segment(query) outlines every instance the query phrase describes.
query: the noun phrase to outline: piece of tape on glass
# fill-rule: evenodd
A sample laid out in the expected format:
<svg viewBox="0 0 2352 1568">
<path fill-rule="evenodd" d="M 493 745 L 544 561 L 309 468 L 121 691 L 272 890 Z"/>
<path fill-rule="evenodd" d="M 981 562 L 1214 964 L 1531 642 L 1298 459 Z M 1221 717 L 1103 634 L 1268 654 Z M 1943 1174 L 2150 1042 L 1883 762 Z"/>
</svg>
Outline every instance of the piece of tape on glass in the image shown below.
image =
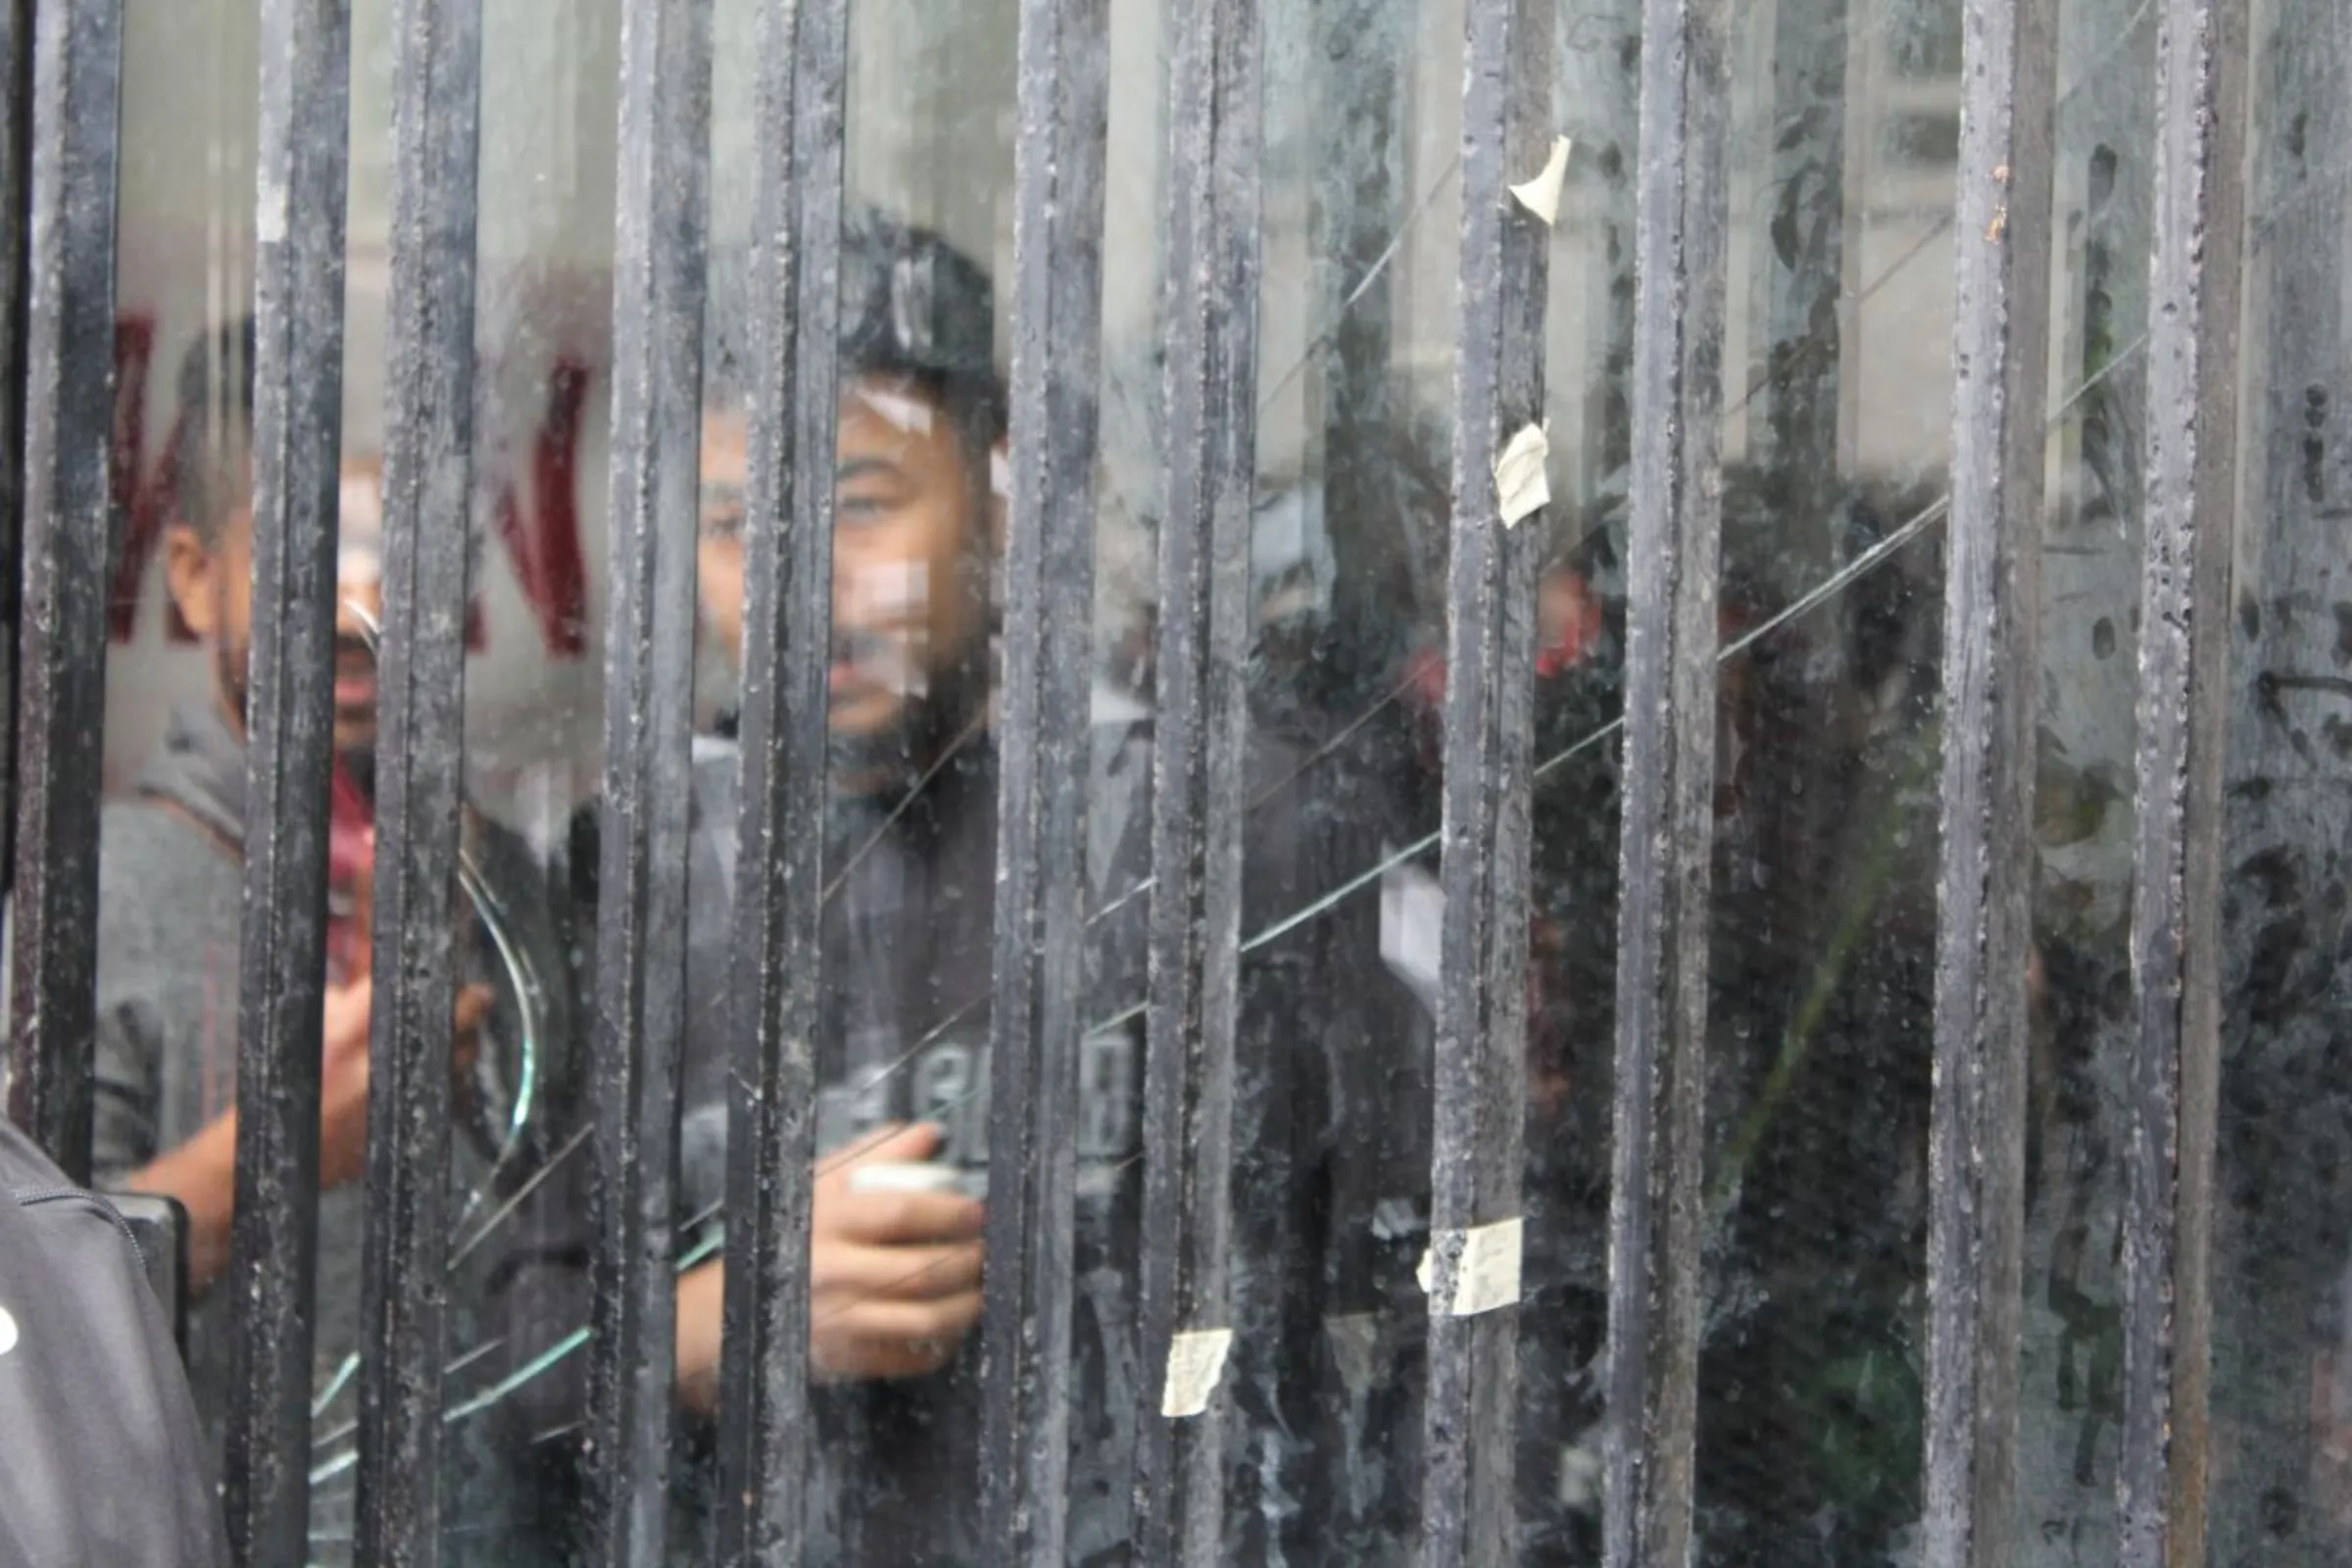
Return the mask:
<svg viewBox="0 0 2352 1568">
<path fill-rule="evenodd" d="M 1439 1296 L 1439 1256 L 1449 1251 L 1455 1258 L 1447 1315 L 1458 1317 L 1474 1316 L 1520 1301 L 1524 1221 L 1520 1216 L 1458 1232 L 1440 1233 L 1435 1247 L 1424 1253 L 1416 1276 L 1425 1294 Z"/>
<path fill-rule="evenodd" d="M 1510 439 L 1497 459 L 1494 471 L 1500 519 L 1506 527 L 1513 525 L 1549 503 L 1546 467 L 1548 453 L 1548 435 L 1543 423 L 1529 423 Z"/>
<path fill-rule="evenodd" d="M 1161 1414 L 1170 1419 L 1192 1418 L 1204 1412 L 1224 1370 L 1233 1336 L 1231 1328 L 1183 1331 L 1174 1336 L 1169 1347 Z"/>
<path fill-rule="evenodd" d="M 1418 867 L 1406 865 L 1394 867 L 1381 878 L 1380 951 L 1383 961 L 1433 1017 L 1438 1008 L 1446 895 L 1435 877 Z"/>
<path fill-rule="evenodd" d="M 263 160 L 264 172 L 258 185 L 256 220 L 256 243 L 263 246 L 284 243 L 288 235 L 290 224 L 290 187 L 284 179 L 270 177 L 267 160 Z"/>
<path fill-rule="evenodd" d="M 1542 171 L 1528 181 L 1510 186 L 1510 193 L 1519 203 L 1547 226 L 1556 224 L 1560 194 L 1573 144 L 1569 137 L 1556 136 L 1545 164 Z"/>
</svg>

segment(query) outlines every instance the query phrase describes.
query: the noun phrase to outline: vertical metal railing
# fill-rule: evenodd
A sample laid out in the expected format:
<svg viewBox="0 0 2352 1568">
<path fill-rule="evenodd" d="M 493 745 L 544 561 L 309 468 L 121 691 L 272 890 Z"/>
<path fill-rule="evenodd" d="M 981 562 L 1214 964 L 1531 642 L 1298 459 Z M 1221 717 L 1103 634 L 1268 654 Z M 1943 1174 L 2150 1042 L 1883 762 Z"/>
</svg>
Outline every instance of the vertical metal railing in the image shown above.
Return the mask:
<svg viewBox="0 0 2352 1568">
<path fill-rule="evenodd" d="M 839 300 L 835 268 L 842 232 L 849 0 L 764 0 L 759 17 L 755 229 L 750 280 L 751 388 L 738 895 L 733 935 L 735 1070 L 730 1075 L 727 1294 L 719 1451 L 719 1558 L 728 1563 L 797 1562 L 806 1553 L 810 1217 L 822 945 L 823 835 L 807 830 L 826 814 Z"/>
<path fill-rule="evenodd" d="M 991 1029 L 990 1197 L 984 1243 L 992 1264 L 981 1334 L 985 1361 L 980 1466 L 984 1548 L 992 1562 L 1055 1562 L 1063 1559 L 1067 1507 L 1069 1355 L 1074 1295 L 1074 1166 L 1086 891 L 1085 800 L 1069 781 L 1089 776 L 1090 681 L 1108 52 L 1108 0 L 1021 0 L 1009 425 L 1011 487 L 1005 572 L 1001 768 Z"/>
<path fill-rule="evenodd" d="M 1514 1451 L 1518 1437 L 1517 1344 L 1526 1071 L 1535 588 L 1545 491 L 1543 360 L 1547 255 L 1557 172 L 1551 169 L 1552 7 L 1547 0 L 1503 0 L 1470 9 L 1465 62 L 1450 548 L 1447 567 L 1442 876 L 1444 897 L 1436 1048 L 1429 1297 L 1429 1362 L 1422 1486 L 1422 1560 L 1432 1568 L 1469 1568 L 1516 1560 Z M 1535 181 L 1533 203 L 1510 188 Z"/>
<path fill-rule="evenodd" d="M 244 1309 L 233 1349 L 225 1493 L 232 1545 L 246 1562 L 307 1561 L 313 1299 L 316 1277 L 329 775 L 332 767 L 350 46 L 349 0 L 270 0 L 263 6 L 253 364 L 218 364 L 220 374 L 252 374 L 253 595 L 270 612 L 254 615 L 246 695 L 247 810 L 240 942 L 236 1179 L 231 1268 L 226 1285 Z"/>
<path fill-rule="evenodd" d="M 384 469 L 383 632 L 379 691 L 369 1096 L 361 1339 L 359 1461 L 355 1553 L 359 1561 L 435 1561 L 439 1548 L 453 1028 L 457 974 L 455 894 L 461 846 L 468 547 L 474 472 L 474 349 L 478 134 L 482 61 L 482 0 L 403 0 L 394 10 L 393 176 Z"/>
<path fill-rule="evenodd" d="M 2132 1142 L 2124 1236 L 2123 1430 L 2118 1488 L 2122 1568 L 2191 1568 L 2205 1557 L 2215 1172 L 2221 1050 L 2220 956 L 2230 574 L 2235 529 L 2240 315 L 2244 265 L 2247 7 L 2230 0 L 2168 0 L 2160 20 L 2148 389 L 2149 408 L 2132 920 L 2132 973 L 2136 1037 L 2131 1076 Z"/>
<path fill-rule="evenodd" d="M 34 32 L 34 0 L 0 0 L 0 76 L 5 102 L 0 105 L 0 894 L 14 884 L 18 743 L 18 668 L 23 621 L 21 596 L 24 527 L 28 227 L 30 216 Z"/>
<path fill-rule="evenodd" d="M 1691 1560 L 1700 1308 L 1700 1231 L 1717 679 L 1717 568 L 1720 541 L 1720 417 L 1728 224 L 1726 0 L 1648 0 L 1643 6 L 1637 224 L 1631 534 L 1629 539 L 1621 898 L 1605 1395 L 1604 1552 L 1610 1568 Z"/>
<path fill-rule="evenodd" d="M 1967 0 L 1945 605 L 1922 1560 L 1932 1568 L 1992 1568 L 2014 1560 L 2057 0 Z M 1644 0 L 1633 392 L 1623 820 L 1606 1399 L 1604 1559 L 1614 1568 L 1693 1560 L 1713 854 L 1730 0 Z M 1262 242 L 1259 0 L 1210 0 L 1173 12 L 1141 1345 L 1149 1373 L 1136 1464 L 1139 1561 L 1219 1561 L 1228 1540 L 1226 1401 L 1174 1399 L 1183 1346 L 1236 1327 L 1235 1084 L 1248 1076 L 1240 992 L 1250 555 Z M 2237 335 L 2245 257 L 2247 7 L 2240 0 L 2162 0 L 2133 907 L 2133 1046 L 2119 1481 L 2122 1563 L 2202 1561 L 2219 1072 L 2225 623 L 2236 527 Z M 1544 0 L 1469 0 L 1443 778 L 1445 893 L 1421 1527 L 1434 1565 L 1508 1561 L 1513 1553 L 1534 614 L 1550 219 L 1512 189 L 1548 152 L 1552 17 Z M 987 1302 L 979 1471 L 991 1560 L 1058 1563 L 1065 1555 L 1108 0 L 1021 0 Z M 849 0 L 760 0 L 757 245 L 753 270 L 749 607 L 720 1465 L 721 1559 L 790 1562 L 805 1553 L 808 1498 L 807 1243 L 814 1148 Z M 713 0 L 645 0 L 624 10 L 620 86 L 611 618 L 593 1102 L 599 1239 L 588 1447 L 596 1561 L 663 1560 L 671 1499 L 671 1248 L 683 1018 L 691 710 Z M 470 518 L 481 0 L 399 0 L 358 1561 L 432 1561 L 439 1552 L 453 999 Z M 301 1561 L 308 1550 L 309 1313 L 316 1208 L 341 369 L 350 0 L 264 0 L 253 456 L 256 466 L 228 1506 L 242 1561 Z M 122 6 L 119 0 L 0 3 L 0 67 L 29 85 L 0 123 L 0 368 L 23 307 L 22 766 L 8 1106 L 78 1175 L 89 1163 Z M 1358 439 L 1382 402 L 1376 262 L 1331 384 L 1363 406 L 1320 412 Z M 1385 108 L 1350 106 L 1385 226 L 1399 206 Z M 1335 32 L 1377 8 L 1325 8 Z"/>
<path fill-rule="evenodd" d="M 1154 674 L 1154 773 L 1148 1054 L 1144 1084 L 1144 1229 L 1161 1244 L 1144 1249 L 1140 1300 L 1143 1366 L 1163 1369 L 1139 1392 L 1135 1495 L 1138 1561 L 1204 1565 L 1224 1560 L 1225 1396 L 1191 1372 L 1220 1361 L 1235 1330 L 1232 1188 L 1240 987 L 1250 529 L 1253 515 L 1261 249 L 1262 22 L 1258 0 L 1206 0 L 1171 14 L 1164 383 L 1165 514 L 1159 531 L 1159 608 Z"/>
<path fill-rule="evenodd" d="M 596 1516 L 593 1558 L 613 1568 L 666 1560 L 673 1408 L 674 1275 L 671 1256 L 686 980 L 687 844 L 697 585 L 696 543 L 709 194 L 711 0 L 646 0 L 623 13 L 613 323 L 614 365 L 611 505 L 612 594 L 606 634 L 604 827 L 592 1071 L 598 1223 L 589 1427 Z"/>
<path fill-rule="evenodd" d="M 21 853 L 13 901 L 10 1112 L 77 1180 L 90 1174 L 95 1028 L 97 857 L 105 687 L 105 600 L 112 516 L 106 443 L 97 434 L 112 428 L 113 310 L 123 8 L 120 0 L 42 5 L 36 13 L 24 460 L 24 556 L 19 736 L 23 770 L 15 803 Z"/>
<path fill-rule="evenodd" d="M 1956 242 L 1954 458 L 1947 537 L 1934 1098 L 1930 1133 L 1929 1347 L 1924 1560 L 1932 1568 L 1992 1568 L 2016 1561 L 2015 1487 L 2024 1205 L 2028 970 L 2031 945 L 2033 791 L 2038 715 L 2040 581 L 2055 77 L 2055 0 L 1968 0 Z"/>
</svg>

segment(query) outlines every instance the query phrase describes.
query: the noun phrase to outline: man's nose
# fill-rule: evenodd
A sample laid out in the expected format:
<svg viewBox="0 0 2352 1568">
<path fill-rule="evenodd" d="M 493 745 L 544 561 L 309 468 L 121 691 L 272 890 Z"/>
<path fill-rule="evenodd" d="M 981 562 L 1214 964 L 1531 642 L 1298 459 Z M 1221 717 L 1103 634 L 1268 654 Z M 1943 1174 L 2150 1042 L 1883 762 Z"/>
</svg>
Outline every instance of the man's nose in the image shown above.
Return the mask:
<svg viewBox="0 0 2352 1568">
<path fill-rule="evenodd" d="M 922 617 L 928 611 L 930 586 L 925 563 L 893 558 L 880 560 L 861 559 L 837 551 L 834 564 L 833 596 L 836 622 L 855 626 L 895 625 Z"/>
</svg>

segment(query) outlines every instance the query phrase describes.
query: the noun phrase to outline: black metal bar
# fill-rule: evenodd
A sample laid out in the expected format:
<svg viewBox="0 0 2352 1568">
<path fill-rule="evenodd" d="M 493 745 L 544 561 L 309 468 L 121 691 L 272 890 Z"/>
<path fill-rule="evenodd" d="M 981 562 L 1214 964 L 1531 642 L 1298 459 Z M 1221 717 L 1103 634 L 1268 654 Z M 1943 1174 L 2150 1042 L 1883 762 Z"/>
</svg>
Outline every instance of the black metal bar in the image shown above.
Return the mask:
<svg viewBox="0 0 2352 1568">
<path fill-rule="evenodd" d="M 1436 1059 L 1429 1298 L 1429 1364 L 1422 1487 L 1422 1561 L 1430 1568 L 1495 1568 L 1516 1560 L 1517 1316 L 1525 1102 L 1536 563 L 1541 551 L 1541 513 L 1525 512 L 1527 475 L 1506 463 L 1506 449 L 1541 435 L 1548 222 L 1510 193 L 1511 184 L 1543 177 L 1554 145 L 1550 121 L 1553 6 L 1546 0 L 1496 0 L 1468 12 L 1461 173 L 1462 217 L 1456 335 L 1441 875 L 1444 897 Z"/>
<path fill-rule="evenodd" d="M 2220 1068 L 2220 921 L 2231 566 L 2234 545 L 2239 331 L 2244 269 L 2247 8 L 2230 0 L 2167 0 L 2160 22 L 2148 390 L 2149 410 L 2132 920 L 2132 970 L 2137 1033 L 2132 1074 L 2132 1138 L 2125 1221 L 2124 1417 L 2119 1470 L 2120 1564 L 2125 1568 L 2194 1568 L 2205 1556 L 2215 1167 Z"/>
<path fill-rule="evenodd" d="M 247 692 L 247 815 L 240 951 L 237 1159 L 230 1288 L 241 1307 L 232 1352 L 224 1486 L 231 1544 L 245 1563 L 306 1560 L 326 907 L 328 787 L 332 763 L 350 45 L 349 0 L 267 0 L 262 9 L 252 463 L 254 609 Z"/>
<path fill-rule="evenodd" d="M 733 1565 L 798 1561 L 806 1554 L 807 1388 L 809 1318 L 808 1262 L 823 897 L 823 835 L 806 830 L 826 811 L 839 299 L 834 269 L 842 232 L 848 0 L 766 0 L 759 14 L 755 245 L 750 272 L 750 438 L 738 904 L 733 938 L 738 990 L 729 1146 L 729 1247 L 720 1435 L 719 1561 Z"/>
<path fill-rule="evenodd" d="M 449 1202 L 449 1055 L 457 979 L 454 926 L 466 724 L 466 605 L 472 472 L 472 284 L 475 280 L 475 182 L 482 98 L 481 0 L 403 0 L 393 16 L 393 197 L 383 487 L 383 654 L 378 670 L 373 999 L 367 1097 L 367 1241 L 362 1275 L 357 1551 L 361 1561 L 434 1561 L 440 1548 L 440 1420 Z"/>
<path fill-rule="evenodd" d="M 1726 6 L 1723 0 L 1646 0 L 1643 6 L 1637 214 L 1636 300 L 1621 896 L 1604 1459 L 1604 1561 L 1612 1568 L 1689 1561 L 1691 1553 L 1700 1273 L 1699 1248 L 1717 675 L 1721 378 L 1728 216 Z"/>
<path fill-rule="evenodd" d="M 106 444 L 92 433 L 111 429 L 119 117 L 123 18 L 121 0 L 39 8 L 35 43 L 25 446 L 22 780 L 17 802 L 21 872 L 13 906 L 10 1113 L 75 1181 L 91 1175 L 96 956 L 97 846 L 104 720 L 105 595 L 110 560 L 111 513 Z"/>
<path fill-rule="evenodd" d="M 1020 0 L 1010 416 L 1011 499 L 1005 583 L 999 833 L 991 1031 L 990 1200 L 984 1246 L 992 1262 L 984 1320 L 982 1525 L 989 1561 L 1059 1563 L 1066 1532 L 1069 1335 L 1074 1301 L 1074 1162 L 1085 907 L 1085 798 L 1069 781 L 1087 776 L 1105 156 L 1108 36 L 1107 0 Z"/>
<path fill-rule="evenodd" d="M 16 800 L 18 686 L 25 482 L 24 460 L 27 314 L 27 242 L 30 213 L 34 31 L 34 0 L 5 0 L 0 5 L 0 82 L 5 82 L 5 99 L 0 104 L 0 804 Z M 14 887 L 16 823 L 13 810 L 0 806 L 0 895 Z"/>
<path fill-rule="evenodd" d="M 1946 555 L 1940 847 L 1935 1026 L 1935 1095 L 1931 1113 L 1930 1344 L 1923 1562 L 1934 1568 L 2010 1564 L 2018 1548 L 2015 1502 L 2024 1200 L 2027 1038 L 2026 980 L 2031 949 L 2032 835 L 2038 661 L 2056 47 L 2054 0 L 1967 0 L 1956 241 L 1954 455 Z"/>
<path fill-rule="evenodd" d="M 394 13 L 393 195 L 388 309 L 383 590 L 372 967 L 377 980 L 372 1011 L 363 1296 L 356 1554 L 358 1561 L 435 1562 L 440 1544 L 438 1490 L 445 1327 L 453 1005 L 457 976 L 454 901 L 461 842 L 465 664 L 463 609 L 468 598 L 468 528 L 473 489 L 476 188 L 481 59 L 481 0 L 401 0 Z"/>
<path fill-rule="evenodd" d="M 693 686 L 705 260 L 708 245 L 711 0 L 647 0 L 624 11 L 621 35 L 619 170 L 615 251 L 611 595 L 606 643 L 606 743 L 593 1091 L 599 1231 L 589 1423 L 596 1475 L 596 1560 L 612 1566 L 665 1561 L 674 1362 L 673 1209 L 685 1002 L 687 840 Z"/>
<path fill-rule="evenodd" d="M 1140 1396 L 1135 1495 L 1138 1561 L 1206 1565 L 1224 1560 L 1224 1398 L 1181 1374 L 1180 1335 L 1213 1365 L 1235 1330 L 1231 1198 L 1243 873 L 1250 532 L 1253 511 L 1260 275 L 1261 23 L 1259 0 L 1205 0 L 1171 17 L 1163 426 L 1165 510 L 1159 532 L 1157 656 L 1154 664 L 1153 896 L 1150 912 L 1150 1003 L 1145 1096 L 1144 1254 L 1140 1295 L 1144 1365 L 1165 1375 L 1146 1378 Z"/>
</svg>

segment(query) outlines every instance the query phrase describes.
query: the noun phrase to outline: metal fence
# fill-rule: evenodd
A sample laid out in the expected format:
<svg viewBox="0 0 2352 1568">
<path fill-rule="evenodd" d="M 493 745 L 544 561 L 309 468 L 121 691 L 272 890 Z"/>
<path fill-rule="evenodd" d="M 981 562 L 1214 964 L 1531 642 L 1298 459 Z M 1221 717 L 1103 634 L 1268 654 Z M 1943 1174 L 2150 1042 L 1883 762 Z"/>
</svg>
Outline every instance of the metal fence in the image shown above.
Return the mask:
<svg viewBox="0 0 2352 1568">
<path fill-rule="evenodd" d="M 2024 1561 L 2016 1488 L 2057 0 L 1966 0 L 1948 511 L 1921 1562 L 1949 1568 Z M 1604 1559 L 1612 1568 L 1691 1561 L 1704 1265 L 1709 900 L 1720 664 L 1735 652 L 1718 631 L 1727 232 L 1728 0 L 1645 0 L 1641 13 L 1619 947 L 1605 1388 Z M 2120 1561 L 2201 1560 L 2206 1494 L 2220 1048 L 2222 740 L 2245 262 L 2247 8 L 2239 0 L 2157 0 L 2159 87 L 2133 846 Z M 1436 1063 L 1431 1314 L 1421 1511 L 1423 1561 L 1496 1564 L 1512 1558 L 1516 1313 L 1453 1315 L 1466 1273 L 1519 1245 L 1538 529 L 1521 521 L 1514 439 L 1542 427 L 1547 220 L 1509 189 L 1545 163 L 1553 6 L 1473 0 L 1464 46 Z M 1102 0 L 1020 0 L 1009 545 L 992 1047 L 986 1538 L 992 1561 L 1061 1561 L 1071 1291 L 1067 1152 L 1075 1118 L 1108 12 Z M 598 1561 L 656 1561 L 670 1452 L 669 1271 L 691 727 L 693 545 L 662 519 L 694 513 L 710 176 L 710 0 L 639 0 L 625 11 L 594 1155 L 604 1179 L 592 1332 Z M 822 810 L 847 0 L 763 0 L 753 269 L 750 626 L 741 825 L 747 887 L 733 940 L 744 974 L 730 1188 L 722 1550 L 729 1562 L 800 1559 L 806 1523 L 808 1225 L 823 866 L 795 823 Z M 482 0 L 400 0 L 375 972 L 357 1555 L 364 1563 L 434 1561 L 440 1498 L 466 517 L 473 488 L 473 236 Z M 252 672 L 234 1274 L 244 1303 L 225 1497 L 242 1560 L 304 1561 L 350 27 L 346 0 L 264 0 Z M 1257 0 L 1212 0 L 1172 11 L 1143 1365 L 1160 1368 L 1180 1335 L 1229 1325 L 1248 554 L 1257 382 L 1262 60 Z M 1 611 L 17 694 L 12 1111 L 76 1170 L 89 1166 L 122 0 L 18 0 L 0 11 L 0 380 L 9 548 L 22 544 Z M 1143 1390 L 1137 1561 L 1219 1560 L 1225 1427 L 1162 1419 L 1157 1379 Z"/>
</svg>

